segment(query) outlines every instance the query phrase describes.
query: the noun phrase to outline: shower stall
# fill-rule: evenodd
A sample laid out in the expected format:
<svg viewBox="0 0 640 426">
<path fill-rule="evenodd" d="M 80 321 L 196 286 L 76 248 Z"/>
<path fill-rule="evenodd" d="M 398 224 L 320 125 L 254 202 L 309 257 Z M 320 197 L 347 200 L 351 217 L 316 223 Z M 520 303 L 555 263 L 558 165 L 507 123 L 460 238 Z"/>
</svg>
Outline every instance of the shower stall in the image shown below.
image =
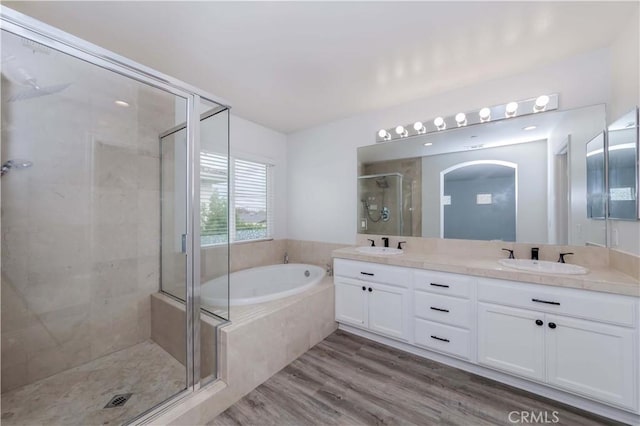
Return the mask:
<svg viewBox="0 0 640 426">
<path fill-rule="evenodd" d="M 0 156 L 2 373 L 1 416 L 3 425 L 50 424 L 118 424 L 145 421 L 161 410 L 217 378 L 217 327 L 229 321 L 229 305 L 200 307 L 200 245 L 201 205 L 204 186 L 211 185 L 209 168 L 201 165 L 201 159 L 216 156 L 217 162 L 215 192 L 222 201 L 228 197 L 229 107 L 215 97 L 1 6 L 1 139 Z M 228 229 L 221 227 L 219 231 L 219 261 L 206 269 L 215 268 L 218 276 L 228 276 Z M 173 316 L 164 315 L 152 301 L 164 298 L 177 307 Z M 227 203 L 220 203 L 218 215 L 228 216 Z M 228 295 L 228 280 L 222 280 L 222 292 Z"/>
<path fill-rule="evenodd" d="M 359 214 L 360 220 L 359 233 L 394 235 L 403 235 L 404 219 L 403 175 L 399 173 L 381 173 L 358 177 Z"/>
</svg>

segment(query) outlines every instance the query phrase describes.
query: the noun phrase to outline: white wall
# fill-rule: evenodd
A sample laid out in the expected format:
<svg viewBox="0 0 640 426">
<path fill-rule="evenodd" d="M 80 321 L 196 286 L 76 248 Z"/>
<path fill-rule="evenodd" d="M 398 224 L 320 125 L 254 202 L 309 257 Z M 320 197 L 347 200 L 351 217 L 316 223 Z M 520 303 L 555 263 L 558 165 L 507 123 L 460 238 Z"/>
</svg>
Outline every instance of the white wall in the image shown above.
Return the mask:
<svg viewBox="0 0 640 426">
<path fill-rule="evenodd" d="M 548 160 L 549 167 L 553 167 L 554 155 L 559 151 L 564 143 L 568 141 L 568 150 L 567 155 L 569 178 L 569 210 L 567 235 L 569 245 L 585 245 L 586 243 L 602 245 L 606 245 L 606 232 L 605 221 L 588 219 L 587 212 L 586 153 L 586 144 L 606 127 L 605 118 L 606 113 L 604 105 L 596 105 L 588 108 L 583 108 L 566 113 L 553 130 L 549 138 L 550 154 Z M 552 190 L 553 197 L 550 201 L 554 206 L 550 213 L 555 212 L 557 202 L 555 190 Z M 554 180 L 557 176 L 550 175 Z"/>
<path fill-rule="evenodd" d="M 560 109 L 567 109 L 607 102 L 610 94 L 610 56 L 608 48 L 573 57 L 518 75 L 464 88 L 393 107 L 370 112 L 290 134 L 288 138 L 288 237 L 294 239 L 354 244 L 356 233 L 357 190 L 356 186 L 357 168 L 357 147 L 373 144 L 376 130 L 443 115 L 447 115 L 509 101 L 534 97 L 543 93 L 560 93 Z"/>
<path fill-rule="evenodd" d="M 274 239 L 287 238 L 287 137 L 283 134 L 237 116 L 232 113 L 230 119 L 230 155 L 237 156 L 250 160 L 265 161 L 275 165 L 274 172 L 274 186 L 275 190 L 274 199 L 275 208 Z"/>
<path fill-rule="evenodd" d="M 639 67 L 640 57 L 640 42 L 639 17 L 637 13 L 631 17 L 618 38 L 611 46 L 611 68 L 612 80 L 611 107 L 609 111 L 609 123 L 613 121 L 636 106 L 640 105 L 640 71 Z M 640 255 L 640 222 L 610 221 L 610 243 L 611 247 L 624 251 Z"/>
<path fill-rule="evenodd" d="M 611 46 L 611 66 L 612 88 L 609 118 L 611 122 L 628 111 L 635 106 L 640 105 L 640 83 L 639 79 L 640 45 L 640 17 L 637 12 L 634 16 L 630 17 L 617 39 Z"/>
</svg>

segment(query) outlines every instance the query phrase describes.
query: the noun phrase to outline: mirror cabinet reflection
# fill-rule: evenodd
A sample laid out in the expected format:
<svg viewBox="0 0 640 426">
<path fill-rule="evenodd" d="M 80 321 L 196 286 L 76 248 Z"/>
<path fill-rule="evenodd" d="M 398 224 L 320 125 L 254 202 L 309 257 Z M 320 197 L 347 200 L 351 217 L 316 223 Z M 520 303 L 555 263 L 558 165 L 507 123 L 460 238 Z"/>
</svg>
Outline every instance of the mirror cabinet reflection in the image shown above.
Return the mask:
<svg viewBox="0 0 640 426">
<path fill-rule="evenodd" d="M 577 109 L 549 111 L 378 143 L 358 148 L 358 232 L 368 234 L 503 241 L 546 244 L 607 246 L 607 219 L 638 220 L 638 109 L 622 117 L 607 128 L 605 104 Z"/>
<path fill-rule="evenodd" d="M 605 145 L 605 132 L 601 132 L 586 144 L 586 155 L 587 203 L 587 216 L 591 219 L 605 219 L 606 215 L 606 170 Z"/>
<path fill-rule="evenodd" d="M 608 182 L 609 192 L 608 207 L 609 211 L 608 218 L 618 220 L 638 220 L 638 199 L 637 195 L 638 185 L 638 109 L 636 108 L 623 116 L 610 125 L 608 129 Z"/>
</svg>

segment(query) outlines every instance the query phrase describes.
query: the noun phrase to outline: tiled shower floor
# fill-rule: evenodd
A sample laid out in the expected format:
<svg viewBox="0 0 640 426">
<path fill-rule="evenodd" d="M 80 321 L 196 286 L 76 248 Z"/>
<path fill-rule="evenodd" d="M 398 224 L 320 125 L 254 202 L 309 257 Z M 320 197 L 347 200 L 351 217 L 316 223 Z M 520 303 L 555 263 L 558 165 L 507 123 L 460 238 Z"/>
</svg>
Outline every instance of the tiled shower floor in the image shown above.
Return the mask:
<svg viewBox="0 0 640 426">
<path fill-rule="evenodd" d="M 1 395 L 1 421 L 2 426 L 25 425 L 117 425 L 138 415 L 184 389 L 186 369 L 183 365 L 152 341 L 146 341 L 42 380 L 5 393 Z M 134 393 L 123 407 L 103 409 L 115 394 Z"/>
</svg>

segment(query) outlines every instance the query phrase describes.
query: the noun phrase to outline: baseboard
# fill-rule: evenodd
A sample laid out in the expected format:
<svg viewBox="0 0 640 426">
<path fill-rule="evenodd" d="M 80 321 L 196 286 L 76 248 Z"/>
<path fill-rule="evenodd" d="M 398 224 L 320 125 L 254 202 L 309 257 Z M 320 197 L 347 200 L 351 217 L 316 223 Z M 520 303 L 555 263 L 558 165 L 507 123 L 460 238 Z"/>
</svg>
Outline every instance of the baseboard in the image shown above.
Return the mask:
<svg viewBox="0 0 640 426">
<path fill-rule="evenodd" d="M 541 396 L 605 417 L 632 425 L 640 425 L 640 415 L 636 414 L 565 392 L 494 370 L 435 352 L 420 348 L 347 325 L 339 324 L 339 329 L 406 352 L 450 366 L 512 386 L 516 387 Z"/>
</svg>

